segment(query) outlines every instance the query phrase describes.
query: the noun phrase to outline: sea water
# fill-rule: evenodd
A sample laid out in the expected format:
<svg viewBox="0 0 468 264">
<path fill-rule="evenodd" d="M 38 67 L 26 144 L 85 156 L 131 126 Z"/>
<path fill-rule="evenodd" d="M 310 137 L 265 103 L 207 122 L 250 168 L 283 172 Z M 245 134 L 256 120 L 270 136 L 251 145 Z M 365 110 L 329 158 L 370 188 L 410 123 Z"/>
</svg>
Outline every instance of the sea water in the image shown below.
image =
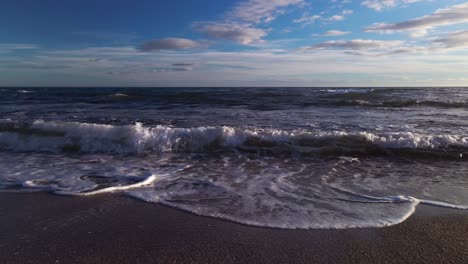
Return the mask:
<svg viewBox="0 0 468 264">
<path fill-rule="evenodd" d="M 468 209 L 468 89 L 461 88 L 128 88 L 9 88 L 0 90 L 0 192 L 46 191 L 62 195 L 97 195 L 109 192 L 132 196 L 143 201 L 162 204 L 201 215 L 221 218 L 249 225 L 282 228 L 330 228 L 381 227 L 399 223 L 410 217 L 420 203 L 463 210 Z"/>
</svg>

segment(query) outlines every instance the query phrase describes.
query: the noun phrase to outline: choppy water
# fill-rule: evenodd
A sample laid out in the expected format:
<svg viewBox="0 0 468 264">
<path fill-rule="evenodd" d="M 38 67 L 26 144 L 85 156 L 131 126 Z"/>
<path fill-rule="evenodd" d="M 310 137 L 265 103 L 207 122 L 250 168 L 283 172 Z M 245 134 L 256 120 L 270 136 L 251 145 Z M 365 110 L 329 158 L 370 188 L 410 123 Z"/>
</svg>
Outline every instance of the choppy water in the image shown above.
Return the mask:
<svg viewBox="0 0 468 264">
<path fill-rule="evenodd" d="M 203 215 L 223 218 L 245 224 L 284 228 L 329 228 L 378 227 L 400 223 L 412 214 L 419 203 L 468 210 L 468 88 L 225 88 L 92 89 L 88 88 L 9 89 L 0 89 L 0 191 L 48 191 L 65 195 L 96 195 L 106 192 L 120 192 L 145 201 L 159 203 Z"/>
</svg>

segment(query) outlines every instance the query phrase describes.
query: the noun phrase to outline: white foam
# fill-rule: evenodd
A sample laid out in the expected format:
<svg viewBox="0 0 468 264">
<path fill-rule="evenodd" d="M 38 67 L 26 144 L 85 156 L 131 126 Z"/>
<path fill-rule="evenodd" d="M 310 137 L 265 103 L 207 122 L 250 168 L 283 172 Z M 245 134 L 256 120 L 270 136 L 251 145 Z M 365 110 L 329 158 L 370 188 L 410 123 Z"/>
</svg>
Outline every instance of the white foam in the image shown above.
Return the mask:
<svg viewBox="0 0 468 264">
<path fill-rule="evenodd" d="M 362 166 L 367 168 L 366 161 L 347 157 L 336 160 L 310 158 L 256 157 L 231 153 L 224 156 L 200 154 L 170 154 L 163 156 L 142 157 L 110 155 L 73 155 L 0 152 L 0 190 L 12 190 L 7 187 L 21 185 L 21 190 L 44 190 L 63 195 L 86 196 L 112 192 L 125 194 L 148 202 L 159 203 L 201 215 L 221 218 L 249 225 L 291 229 L 328 229 L 380 227 L 398 224 L 410 217 L 420 203 L 456 209 L 467 209 L 468 199 L 466 192 L 453 196 L 454 186 L 463 174 L 447 177 L 444 183 L 433 181 L 421 182 L 421 177 L 414 175 L 414 182 L 403 181 L 391 176 L 395 173 L 386 168 L 385 178 L 375 170 L 366 178 L 355 177 L 352 173 Z M 427 188 L 442 184 L 450 188 L 441 192 L 436 188 Z M 397 171 L 402 170 L 397 166 L 389 166 Z M 388 163 L 376 163 L 379 167 Z M 395 187 L 396 180 L 402 184 Z M 420 186 L 425 186 L 425 190 L 421 190 Z"/>
<path fill-rule="evenodd" d="M 272 129 L 260 129 L 254 128 L 244 129 L 225 126 L 211 127 L 178 128 L 169 126 L 144 127 L 141 123 L 124 126 L 71 122 L 49 122 L 38 120 L 31 125 L 32 133 L 18 133 L 14 131 L 8 131 L 0 132 L 0 148 L 18 151 L 39 151 L 60 152 L 65 149 L 77 149 L 84 153 L 108 153 L 133 154 L 171 152 L 199 152 L 209 148 L 215 148 L 262 147 L 261 142 L 266 142 L 276 145 L 281 144 L 291 146 L 290 150 L 302 152 L 317 151 L 324 147 L 332 147 L 343 146 L 349 148 L 361 148 L 366 146 L 362 144 L 366 142 L 382 148 L 401 149 L 414 149 L 443 150 L 454 147 L 468 148 L 468 137 L 461 135 L 424 134 L 407 132 L 391 132 L 383 133 L 332 131 L 313 131 L 301 130 L 287 131 Z M 253 140 L 260 142 L 260 146 L 256 146 Z M 248 145 L 252 141 L 255 145 Z"/>
<path fill-rule="evenodd" d="M 347 148 L 360 147 L 370 144 L 384 148 L 432 149 L 436 151 L 453 146 L 463 147 L 467 146 L 467 138 L 459 135 L 435 135 L 408 133 L 331 132 L 298 130 L 288 131 L 269 129 L 213 127 L 178 128 L 167 126 L 146 127 L 141 124 L 122 126 L 82 123 L 36 121 L 28 127 L 16 124 L 10 126 L 7 120 L 0 135 L 0 148 L 13 150 L 0 152 L 0 189 L 18 188 L 31 190 L 44 190 L 63 195 L 88 196 L 111 192 L 123 193 L 148 202 L 160 203 L 201 215 L 221 218 L 249 225 L 294 229 L 299 228 L 354 228 L 387 226 L 401 223 L 413 214 L 419 203 L 457 209 L 468 209 L 468 196 L 466 190 L 466 172 L 461 165 L 455 171 L 452 163 L 430 163 L 408 162 L 394 163 L 389 159 L 359 159 L 355 157 L 337 157 L 324 159 L 305 155 L 253 155 L 239 151 L 205 152 L 205 148 L 256 148 L 260 150 L 276 145 L 280 148 L 292 149 L 298 152 L 343 145 Z M 70 145 L 80 146 L 80 155 L 61 155 L 62 148 Z M 147 153 L 149 155 L 125 155 Z"/>
<path fill-rule="evenodd" d="M 338 94 L 358 93 L 365 94 L 365 93 L 369 93 L 374 91 L 374 89 L 355 89 L 350 88 L 346 89 L 332 89 L 322 90 L 320 91 L 325 91 L 329 93 Z"/>
<path fill-rule="evenodd" d="M 33 91 L 25 90 L 19 90 L 16 92 L 21 93 L 35 93 Z"/>
<path fill-rule="evenodd" d="M 155 175 L 151 175 L 151 176 L 140 182 L 133 184 L 122 186 L 114 186 L 97 190 L 95 191 L 81 192 L 59 191 L 55 191 L 56 194 L 64 195 L 79 196 L 87 196 L 106 193 L 117 192 L 133 189 L 150 185 L 156 181 L 157 180 L 157 176 Z"/>
<path fill-rule="evenodd" d="M 112 94 L 111 97 L 128 97 L 128 95 L 123 93 L 114 93 L 116 94 Z"/>
</svg>

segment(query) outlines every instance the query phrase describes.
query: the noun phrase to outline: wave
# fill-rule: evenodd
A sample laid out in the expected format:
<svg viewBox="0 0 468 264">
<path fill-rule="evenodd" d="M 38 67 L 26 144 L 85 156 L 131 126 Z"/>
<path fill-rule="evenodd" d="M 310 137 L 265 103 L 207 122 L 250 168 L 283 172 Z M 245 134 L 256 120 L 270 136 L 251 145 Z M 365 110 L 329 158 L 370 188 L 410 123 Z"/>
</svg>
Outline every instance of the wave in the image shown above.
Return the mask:
<svg viewBox="0 0 468 264">
<path fill-rule="evenodd" d="M 371 93 L 375 91 L 375 89 L 366 89 L 360 88 L 356 89 L 348 88 L 346 89 L 332 89 L 320 90 L 320 91 L 329 93 L 334 94 L 362 94 Z"/>
<path fill-rule="evenodd" d="M 432 101 L 425 101 L 411 100 L 395 101 L 373 102 L 365 100 L 344 100 L 340 101 L 336 101 L 336 105 L 341 106 L 357 106 L 380 107 L 397 107 L 395 108 L 402 107 L 429 107 L 450 108 L 464 108 L 468 107 L 468 103 L 464 102 L 454 102 Z"/>
<path fill-rule="evenodd" d="M 17 93 L 24 93 L 22 94 L 30 93 L 34 93 L 34 91 L 24 90 L 18 90 Z"/>
<path fill-rule="evenodd" d="M 112 97 L 118 97 L 116 98 L 123 97 L 128 97 L 129 95 L 122 93 L 116 93 L 109 96 Z"/>
<path fill-rule="evenodd" d="M 26 152 L 51 152 L 106 153 L 127 155 L 172 152 L 210 152 L 230 150 L 271 154 L 312 154 L 333 155 L 356 154 L 367 155 L 408 154 L 452 158 L 468 158 L 468 137 L 460 135 L 442 135 L 405 132 L 379 133 L 335 131 L 331 132 L 298 130 L 292 131 L 252 128 L 247 129 L 224 126 L 181 128 L 166 126 L 145 127 L 140 122 L 134 125 L 118 126 L 88 123 L 68 122 L 49 122 L 38 120 L 30 124 L 24 124 L 6 121 L 0 123 L 0 149 L 9 151 Z"/>
</svg>

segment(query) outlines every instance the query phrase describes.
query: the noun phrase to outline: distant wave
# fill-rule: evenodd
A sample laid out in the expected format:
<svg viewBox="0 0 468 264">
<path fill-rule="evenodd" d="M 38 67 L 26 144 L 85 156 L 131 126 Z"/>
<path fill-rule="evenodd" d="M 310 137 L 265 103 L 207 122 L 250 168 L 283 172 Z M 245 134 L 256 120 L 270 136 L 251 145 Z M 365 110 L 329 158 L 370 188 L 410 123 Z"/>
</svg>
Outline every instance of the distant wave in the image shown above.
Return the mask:
<svg viewBox="0 0 468 264">
<path fill-rule="evenodd" d="M 350 88 L 344 88 L 340 89 L 331 89 L 321 90 L 322 92 L 326 92 L 334 94 L 348 94 L 352 93 L 361 94 L 370 93 L 375 91 L 375 89 L 366 89 L 360 88 L 356 89 Z"/>
<path fill-rule="evenodd" d="M 150 99 L 147 97 L 142 95 L 127 93 L 114 93 L 104 96 L 108 98 L 104 98 L 102 97 L 99 99 L 104 99 L 102 100 L 95 101 L 92 103 L 101 103 L 108 104 L 110 100 L 118 103 L 125 102 L 135 102 L 147 100 Z"/>
<path fill-rule="evenodd" d="M 24 90 L 18 90 L 17 93 L 34 93 L 34 91 Z"/>
<path fill-rule="evenodd" d="M 116 94 L 112 94 L 111 97 L 128 97 L 128 95 L 123 93 L 114 93 Z"/>
<path fill-rule="evenodd" d="M 424 134 L 406 132 L 380 133 L 336 131 L 332 132 L 314 131 L 287 131 L 272 129 L 244 129 L 225 126 L 209 127 L 179 128 L 167 126 L 144 127 L 140 122 L 134 125 L 118 126 L 88 123 L 64 122 L 49 122 L 38 120 L 30 124 L 20 124 L 6 121 L 0 124 L 0 149 L 12 151 L 29 152 L 71 152 L 92 153 L 141 154 L 169 152 L 208 152 L 228 150 L 234 150 L 248 152 L 258 152 L 268 154 L 283 154 L 288 153 L 332 155 L 354 154 L 367 155 L 408 154 L 414 153 L 425 155 L 458 158 L 468 158 L 468 137 L 461 135 L 446 135 Z"/>
<path fill-rule="evenodd" d="M 431 101 L 405 100 L 401 101 L 393 101 L 373 102 L 365 100 L 342 100 L 334 103 L 339 106 L 358 106 L 381 107 L 397 107 L 395 108 L 402 107 L 430 107 L 453 108 L 464 108 L 468 107 L 468 103 L 464 102 L 453 102 Z"/>
</svg>

